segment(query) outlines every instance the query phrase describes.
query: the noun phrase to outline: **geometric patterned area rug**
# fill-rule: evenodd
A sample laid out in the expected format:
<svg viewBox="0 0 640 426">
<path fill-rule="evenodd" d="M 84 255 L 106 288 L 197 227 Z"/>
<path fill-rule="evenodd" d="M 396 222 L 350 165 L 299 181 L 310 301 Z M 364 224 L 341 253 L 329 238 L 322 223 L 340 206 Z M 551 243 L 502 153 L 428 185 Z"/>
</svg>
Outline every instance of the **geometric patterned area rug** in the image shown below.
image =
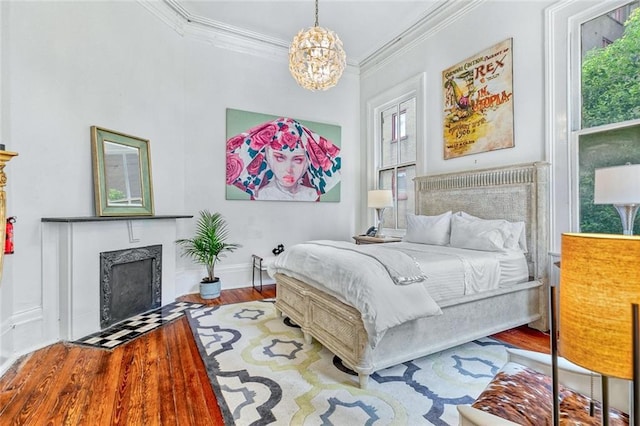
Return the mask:
<svg viewBox="0 0 640 426">
<path fill-rule="evenodd" d="M 255 301 L 236 304 L 204 307 L 187 311 L 189 322 L 226 424 L 247 425 L 285 424 L 290 425 L 419 425 L 458 425 L 457 405 L 472 403 L 507 360 L 505 345 L 488 337 L 377 372 L 370 376 L 367 390 L 359 389 L 357 375 L 342 365 L 339 359 L 317 342 L 306 344 L 300 329 L 286 318 L 277 316 L 272 301 Z"/>
<path fill-rule="evenodd" d="M 111 326 L 108 328 L 71 342 L 74 343 L 104 349 L 113 349 L 121 345 L 129 342 L 163 325 L 173 321 L 183 316 L 185 311 L 189 309 L 202 307 L 202 304 L 187 302 L 173 302 L 164 306 L 136 315 Z"/>
</svg>

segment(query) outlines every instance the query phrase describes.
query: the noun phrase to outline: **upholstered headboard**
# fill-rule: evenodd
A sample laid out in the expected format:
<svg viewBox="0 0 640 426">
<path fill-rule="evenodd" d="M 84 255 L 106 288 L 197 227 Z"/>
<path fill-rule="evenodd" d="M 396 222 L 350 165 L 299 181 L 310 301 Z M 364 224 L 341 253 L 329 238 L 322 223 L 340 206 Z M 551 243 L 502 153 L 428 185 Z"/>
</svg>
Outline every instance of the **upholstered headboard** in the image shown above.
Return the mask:
<svg viewBox="0 0 640 426">
<path fill-rule="evenodd" d="M 486 219 L 505 219 L 511 221 L 524 221 L 526 226 L 527 245 L 528 249 L 527 257 L 530 274 L 533 278 L 546 281 L 548 250 L 548 210 L 549 164 L 542 162 L 524 164 L 470 171 L 424 176 L 415 178 L 416 204 L 416 213 L 424 215 L 436 215 L 450 210 L 454 212 L 461 211 Z"/>
</svg>

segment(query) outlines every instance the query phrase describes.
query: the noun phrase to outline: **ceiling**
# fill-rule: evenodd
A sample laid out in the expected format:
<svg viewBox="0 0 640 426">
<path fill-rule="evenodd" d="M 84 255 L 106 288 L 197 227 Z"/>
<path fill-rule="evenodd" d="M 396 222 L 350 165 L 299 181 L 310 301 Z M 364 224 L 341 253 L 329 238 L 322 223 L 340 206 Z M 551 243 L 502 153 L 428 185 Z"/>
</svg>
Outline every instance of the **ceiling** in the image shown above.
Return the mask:
<svg viewBox="0 0 640 426">
<path fill-rule="evenodd" d="M 357 65 L 379 49 L 402 34 L 407 29 L 425 18 L 442 4 L 452 0 L 424 0 L 418 1 L 396 0 L 320 0 L 319 5 L 318 18 L 320 26 L 333 30 L 342 40 L 349 64 Z M 315 4 L 313 0 L 277 0 L 273 1 L 261 0 L 246 1 L 242 0 L 169 0 L 168 2 L 177 5 L 193 17 L 202 18 L 209 22 L 223 24 L 232 30 L 236 29 L 240 32 L 249 31 L 260 34 L 273 41 L 284 46 L 288 46 L 296 33 L 314 25 L 315 17 Z"/>
</svg>

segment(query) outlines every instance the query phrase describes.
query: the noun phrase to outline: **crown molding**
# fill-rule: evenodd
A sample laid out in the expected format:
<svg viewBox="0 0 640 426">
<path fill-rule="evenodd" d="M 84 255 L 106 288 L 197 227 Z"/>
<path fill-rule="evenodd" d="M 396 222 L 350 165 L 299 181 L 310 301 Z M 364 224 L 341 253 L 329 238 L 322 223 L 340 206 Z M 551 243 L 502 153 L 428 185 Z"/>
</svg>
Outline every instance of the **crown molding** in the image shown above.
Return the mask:
<svg viewBox="0 0 640 426">
<path fill-rule="evenodd" d="M 136 0 L 142 6 L 181 36 L 185 36 L 185 30 L 184 26 L 187 21 L 184 16 L 180 14 L 163 2 L 150 0 Z"/>
<path fill-rule="evenodd" d="M 199 16 L 193 15 L 175 0 L 156 1 L 152 0 L 137 0 L 141 5 L 183 37 L 189 37 L 218 47 L 237 52 L 273 59 L 281 60 L 288 57 L 288 45 L 283 41 L 254 32 L 234 27 L 223 23 Z"/>
<path fill-rule="evenodd" d="M 176 0 L 137 0 L 141 5 L 183 37 L 188 37 L 225 49 L 232 51 L 284 62 L 288 61 L 289 42 L 259 33 L 233 26 L 201 16 L 193 15 Z M 359 74 L 359 65 L 348 62 L 344 73 Z"/>
<path fill-rule="evenodd" d="M 434 8 L 418 22 L 406 30 L 400 35 L 392 40 L 359 63 L 360 73 L 363 77 L 381 68 L 413 48 L 418 44 L 431 37 L 463 16 L 483 3 L 488 0 L 446 0 Z"/>
<path fill-rule="evenodd" d="M 279 61 L 287 61 L 289 42 L 252 31 L 236 27 L 204 17 L 192 14 L 180 4 L 179 0 L 137 0 L 141 5 L 183 37 L 189 37 L 218 47 L 237 52 Z M 487 0 L 442 0 L 442 2 L 426 13 L 421 20 L 358 63 L 347 60 L 346 73 L 362 75 L 373 72 L 387 64 L 419 43 L 435 34 Z"/>
</svg>

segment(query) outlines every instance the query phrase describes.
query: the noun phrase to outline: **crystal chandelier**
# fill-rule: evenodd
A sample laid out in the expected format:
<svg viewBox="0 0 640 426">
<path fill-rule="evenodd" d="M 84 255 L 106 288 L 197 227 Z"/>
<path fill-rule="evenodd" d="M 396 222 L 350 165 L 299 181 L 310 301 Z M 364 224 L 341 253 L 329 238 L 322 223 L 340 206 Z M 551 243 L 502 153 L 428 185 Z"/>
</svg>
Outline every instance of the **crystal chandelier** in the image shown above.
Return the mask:
<svg viewBox="0 0 640 426">
<path fill-rule="evenodd" d="M 294 38 L 289 48 L 289 70 L 299 85 L 313 91 L 326 90 L 336 85 L 344 70 L 346 63 L 346 56 L 342 43 L 336 34 L 331 30 L 318 26 L 318 0 L 315 0 L 315 26 L 300 31 Z"/>
</svg>

